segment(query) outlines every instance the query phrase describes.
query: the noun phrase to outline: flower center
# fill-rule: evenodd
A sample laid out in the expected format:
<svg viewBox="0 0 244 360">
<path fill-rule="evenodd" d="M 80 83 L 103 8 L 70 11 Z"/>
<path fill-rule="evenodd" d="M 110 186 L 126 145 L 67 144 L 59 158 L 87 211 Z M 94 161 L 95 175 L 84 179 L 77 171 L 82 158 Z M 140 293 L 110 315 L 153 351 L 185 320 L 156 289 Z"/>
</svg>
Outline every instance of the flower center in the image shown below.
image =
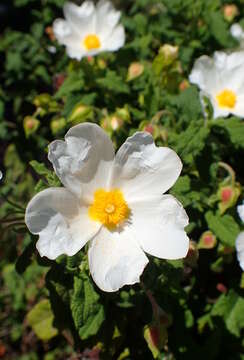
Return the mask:
<svg viewBox="0 0 244 360">
<path fill-rule="evenodd" d="M 236 95 L 233 91 L 226 89 L 225 89 L 219 93 L 216 97 L 218 104 L 221 107 L 234 108 L 234 107 L 236 103 Z"/>
<path fill-rule="evenodd" d="M 110 191 L 107 191 L 103 189 L 97 189 L 94 194 L 94 200 L 88 211 L 90 218 L 95 221 L 99 221 L 109 229 L 113 229 L 117 226 L 122 224 L 129 216 L 130 210 L 124 198 L 123 193 L 119 189 L 115 189 Z"/>
<path fill-rule="evenodd" d="M 83 42 L 86 49 L 88 50 L 92 50 L 100 48 L 101 44 L 99 38 L 98 39 L 97 35 L 94 34 L 90 34 L 85 37 Z"/>
</svg>

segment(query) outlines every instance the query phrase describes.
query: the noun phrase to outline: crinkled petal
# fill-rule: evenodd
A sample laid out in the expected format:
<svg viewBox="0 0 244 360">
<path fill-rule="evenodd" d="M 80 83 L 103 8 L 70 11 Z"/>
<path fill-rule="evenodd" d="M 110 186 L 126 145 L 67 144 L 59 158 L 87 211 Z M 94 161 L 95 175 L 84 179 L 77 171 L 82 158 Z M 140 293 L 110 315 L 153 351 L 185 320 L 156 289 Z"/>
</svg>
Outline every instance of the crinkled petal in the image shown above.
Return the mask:
<svg viewBox="0 0 244 360">
<path fill-rule="evenodd" d="M 205 91 L 209 94 L 217 93 L 216 92 L 221 87 L 220 82 L 220 75 L 218 71 L 216 71 L 216 67 L 214 61 L 209 57 L 204 55 L 195 61 L 194 65 L 189 77 L 190 82 L 197 85 L 200 89 Z"/>
<path fill-rule="evenodd" d="M 244 118 L 244 94 L 237 96 L 237 102 L 235 106 L 231 112 L 232 114 L 241 118 Z"/>
<path fill-rule="evenodd" d="M 239 264 L 243 271 L 244 271 L 244 232 L 241 232 L 238 236 L 236 240 L 236 244 L 237 258 L 239 262 Z"/>
<path fill-rule="evenodd" d="M 90 203 L 93 199 L 93 193 L 98 188 L 103 188 L 107 186 L 110 170 L 114 157 L 114 150 L 112 142 L 107 135 L 98 125 L 89 123 L 84 123 L 73 127 L 69 130 L 65 136 L 65 141 L 57 140 L 53 142 L 49 145 L 49 150 L 48 159 L 52 162 L 54 169 L 64 186 L 79 197 L 83 195 Z"/>
<path fill-rule="evenodd" d="M 125 285 L 131 285 L 140 281 L 140 277 L 148 261 L 147 257 L 125 228 L 120 232 L 116 231 L 112 232 L 103 227 L 93 240 L 88 251 L 89 266 L 92 277 L 97 286 L 104 291 L 111 292 L 116 291 Z"/>
<path fill-rule="evenodd" d="M 103 49 L 107 51 L 116 51 L 124 45 L 125 41 L 125 33 L 124 28 L 122 25 L 118 25 L 112 32 L 106 42 L 105 40 L 103 44 Z"/>
<path fill-rule="evenodd" d="M 83 50 L 81 38 L 73 31 L 69 24 L 66 20 L 58 19 L 57 18 L 54 22 L 53 27 L 54 33 L 59 43 L 66 46 L 67 54 L 72 58 L 79 60 L 85 55 L 84 48 Z"/>
<path fill-rule="evenodd" d="M 111 187 L 116 188 L 120 188 L 123 192 L 127 201 L 144 197 L 145 198 L 155 195 L 161 195 L 174 185 L 181 171 L 182 167 L 181 161 L 177 154 L 172 150 L 166 147 L 156 147 L 152 137 L 149 133 L 143 132 L 136 132 L 133 136 L 128 138 L 118 151 L 115 158 L 110 184 Z"/>
<path fill-rule="evenodd" d="M 100 227 L 98 223 L 91 222 L 88 216 L 88 208 L 83 204 L 70 192 L 63 188 L 49 188 L 39 193 L 32 198 L 26 209 L 25 219 L 27 226 L 32 233 L 40 235 L 36 246 L 41 256 L 45 256 L 51 259 L 56 259 L 59 255 L 64 254 L 71 256 L 78 252 L 99 230 Z"/>
<path fill-rule="evenodd" d="M 64 8 L 64 13 L 65 17 L 69 23 L 69 24 L 76 33 L 81 36 L 85 33 L 93 33 L 95 30 L 95 7 L 92 1 L 85 1 L 81 6 L 77 6 L 76 4 L 69 2 L 65 3 Z"/>
<path fill-rule="evenodd" d="M 224 52 L 218 51 L 214 53 L 214 60 L 216 67 L 220 70 L 226 71 L 231 70 L 242 65 L 244 65 L 244 51 L 235 51 L 229 54 Z"/>
<path fill-rule="evenodd" d="M 238 205 L 237 207 L 237 211 L 239 216 L 243 223 L 244 221 L 244 202 L 242 205 Z"/>
<path fill-rule="evenodd" d="M 142 200 L 140 201 L 129 203 L 129 206 L 132 212 L 132 219 L 130 229 L 144 251 L 149 254 L 164 259 L 178 259 L 186 257 L 189 247 L 189 240 L 185 231 L 184 232 L 184 227 L 188 225 L 188 217 L 182 205 L 171 195 L 165 195 L 145 200 L 142 194 Z"/>
<path fill-rule="evenodd" d="M 110 1 L 102 0 L 100 1 L 99 1 L 96 7 L 96 32 L 97 34 L 101 34 L 103 40 L 106 40 L 113 30 L 118 23 L 121 14 L 120 11 L 115 10 L 112 3 Z"/>
</svg>

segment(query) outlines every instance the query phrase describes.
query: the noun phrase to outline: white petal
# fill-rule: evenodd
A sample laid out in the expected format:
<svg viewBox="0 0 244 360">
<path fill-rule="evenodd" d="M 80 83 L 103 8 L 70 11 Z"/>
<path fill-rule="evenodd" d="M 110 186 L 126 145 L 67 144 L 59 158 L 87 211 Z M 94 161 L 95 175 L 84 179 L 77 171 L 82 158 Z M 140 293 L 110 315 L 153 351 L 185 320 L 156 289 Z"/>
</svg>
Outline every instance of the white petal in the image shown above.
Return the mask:
<svg viewBox="0 0 244 360">
<path fill-rule="evenodd" d="M 53 142 L 49 145 L 49 151 L 48 158 L 52 163 L 56 173 L 64 185 L 68 189 L 79 197 L 83 195 L 89 203 L 93 200 L 93 194 L 96 188 L 106 187 L 112 162 L 114 158 L 114 150 L 112 142 L 107 135 L 98 125 L 89 123 L 84 123 L 73 127 L 69 130 L 65 136 L 65 141 L 57 140 Z"/>
<path fill-rule="evenodd" d="M 237 211 L 239 216 L 243 223 L 244 221 L 244 204 L 240 205 L 237 206 Z"/>
<path fill-rule="evenodd" d="M 239 40 L 243 37 L 244 39 L 244 33 L 242 27 L 237 23 L 236 23 L 232 25 L 230 29 L 231 35 L 235 38 Z"/>
<path fill-rule="evenodd" d="M 182 205 L 171 195 L 163 195 L 163 196 L 145 200 L 142 197 L 142 200 L 134 203 L 129 203 L 129 206 L 132 212 L 132 217 L 130 229 L 145 252 L 156 257 L 166 259 L 177 259 L 185 257 L 189 248 L 189 240 L 183 228 L 188 224 L 188 217 Z"/>
<path fill-rule="evenodd" d="M 237 96 L 237 101 L 235 106 L 233 110 L 231 110 L 231 112 L 232 114 L 241 118 L 244 118 L 244 93 L 241 95 Z"/>
<path fill-rule="evenodd" d="M 92 1 L 85 1 L 81 6 L 77 6 L 76 4 L 69 2 L 67 2 L 64 6 L 64 14 L 70 25 L 77 34 L 81 36 L 85 33 L 93 33 L 95 30 L 95 9 L 94 5 Z"/>
<path fill-rule="evenodd" d="M 28 229 L 34 234 L 39 234 L 39 239 L 36 246 L 41 256 L 45 256 L 51 259 L 56 259 L 59 255 L 64 254 L 71 256 L 78 252 L 99 230 L 100 226 L 96 222 L 91 222 L 88 216 L 88 211 L 87 207 L 77 200 L 76 197 L 64 188 L 49 188 L 39 193 L 32 198 L 27 207 L 26 212 L 25 219 Z"/>
<path fill-rule="evenodd" d="M 200 89 L 205 91 L 209 94 L 211 94 L 216 91 L 219 87 L 220 78 L 219 75 L 218 71 L 216 71 L 216 68 L 213 60 L 209 57 L 204 55 L 195 61 L 193 68 L 189 77 L 190 82 L 199 86 Z"/>
<path fill-rule="evenodd" d="M 107 40 L 108 41 L 104 41 L 103 48 L 108 51 L 116 51 L 124 45 L 125 41 L 125 33 L 124 28 L 121 24 L 114 29 Z"/>
<path fill-rule="evenodd" d="M 115 158 L 110 184 L 111 187 L 116 188 L 121 188 L 127 201 L 144 197 L 144 198 L 162 194 L 172 187 L 181 172 L 182 166 L 181 160 L 174 151 L 166 147 L 156 147 L 152 137 L 149 133 L 143 132 L 136 132 L 133 136 L 128 138 L 118 151 Z"/>
<path fill-rule="evenodd" d="M 120 11 L 115 10 L 112 3 L 108 1 L 100 0 L 96 7 L 96 33 L 102 36 L 103 40 L 106 40 L 107 38 L 112 32 L 115 27 L 118 23 L 121 14 Z"/>
<path fill-rule="evenodd" d="M 239 264 L 243 271 L 244 271 L 244 232 L 241 232 L 238 236 L 236 240 L 236 244 L 237 258 L 239 262 Z"/>
<path fill-rule="evenodd" d="M 120 232 L 114 231 L 112 232 L 103 227 L 98 235 L 93 240 L 88 252 L 89 266 L 91 274 L 98 287 L 104 291 L 111 292 L 116 291 L 125 285 L 131 285 L 140 281 L 140 277 L 148 261 L 147 257 L 128 232 L 124 229 Z"/>
</svg>

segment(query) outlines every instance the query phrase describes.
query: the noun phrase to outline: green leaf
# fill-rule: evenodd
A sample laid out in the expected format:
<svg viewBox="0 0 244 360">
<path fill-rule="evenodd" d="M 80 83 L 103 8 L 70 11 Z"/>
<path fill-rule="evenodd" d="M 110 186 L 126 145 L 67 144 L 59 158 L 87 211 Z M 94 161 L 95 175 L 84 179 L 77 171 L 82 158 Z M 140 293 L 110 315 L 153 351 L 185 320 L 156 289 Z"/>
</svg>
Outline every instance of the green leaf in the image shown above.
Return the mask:
<svg viewBox="0 0 244 360">
<path fill-rule="evenodd" d="M 228 215 L 221 216 L 217 214 L 215 214 L 211 211 L 209 211 L 205 214 L 205 218 L 207 222 L 209 228 L 223 244 L 229 246 L 234 247 L 236 238 L 239 233 L 240 233 L 240 229 L 238 225 L 232 216 Z"/>
<path fill-rule="evenodd" d="M 242 119 L 238 118 L 232 118 L 228 119 L 219 119 L 212 125 L 216 128 L 220 128 L 224 129 L 229 136 L 230 139 L 234 147 L 239 148 L 244 148 L 244 123 Z"/>
<path fill-rule="evenodd" d="M 31 160 L 33 161 L 30 161 L 30 164 L 37 174 L 45 177 L 46 181 L 47 181 L 49 186 L 59 186 L 60 184 L 59 180 L 54 172 L 46 168 L 45 164 L 39 162 L 35 160 Z"/>
<path fill-rule="evenodd" d="M 117 75 L 115 71 L 108 70 L 106 74 L 106 77 L 104 78 L 97 79 L 97 83 L 103 88 L 107 90 L 109 90 L 116 94 L 129 94 L 130 90 L 129 86 L 128 86 L 122 78 L 118 75 Z"/>
<path fill-rule="evenodd" d="M 61 97 L 66 96 L 68 95 L 72 92 L 79 91 L 79 92 L 83 89 L 84 85 L 85 84 L 83 71 L 80 70 L 79 72 L 74 72 L 69 75 L 64 81 L 55 95 L 55 98 L 58 99 L 63 98 Z"/>
<path fill-rule="evenodd" d="M 44 299 L 34 306 L 31 310 L 27 315 L 27 321 L 28 323 L 32 328 L 36 334 L 39 339 L 44 340 L 49 340 L 57 335 L 58 331 L 55 327 L 52 326 L 53 322 L 54 316 L 51 310 L 51 306 L 49 300 L 45 299 Z"/>
<path fill-rule="evenodd" d="M 84 278 L 74 277 L 74 291 L 73 295 L 71 299 L 71 309 L 74 322 L 79 334 L 80 338 L 84 340 L 97 333 L 101 326 L 105 318 L 104 309 L 102 305 L 99 301 L 99 296 L 94 289 L 92 283 L 88 278 Z"/>
<path fill-rule="evenodd" d="M 211 314 L 214 316 L 219 316 L 223 317 L 227 328 L 232 334 L 239 337 L 241 333 L 241 331 L 244 327 L 244 319 L 243 315 L 244 311 L 244 298 L 238 295 L 234 290 L 230 290 L 228 294 L 220 296 L 217 302 L 213 306 Z"/>
<path fill-rule="evenodd" d="M 206 142 L 209 133 L 209 129 L 204 126 L 202 122 L 192 122 L 188 128 L 184 131 L 178 134 L 172 134 L 170 140 L 169 138 L 170 143 L 174 148 L 174 149 L 178 154 L 184 161 L 185 163 L 189 164 L 193 162 L 195 157 L 201 154 Z"/>
</svg>

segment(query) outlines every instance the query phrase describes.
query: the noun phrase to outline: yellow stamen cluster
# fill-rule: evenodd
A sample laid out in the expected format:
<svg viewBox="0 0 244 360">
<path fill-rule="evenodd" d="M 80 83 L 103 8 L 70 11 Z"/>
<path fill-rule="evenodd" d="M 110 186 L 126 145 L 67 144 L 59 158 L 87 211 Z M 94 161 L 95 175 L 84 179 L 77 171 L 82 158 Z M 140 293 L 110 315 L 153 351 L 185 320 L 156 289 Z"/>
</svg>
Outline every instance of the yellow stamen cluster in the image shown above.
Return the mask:
<svg viewBox="0 0 244 360">
<path fill-rule="evenodd" d="M 226 89 L 225 89 L 219 93 L 216 97 L 217 101 L 219 106 L 223 108 L 234 108 L 236 103 L 236 95 L 233 91 Z"/>
<path fill-rule="evenodd" d="M 115 189 L 110 191 L 107 191 L 103 189 L 98 189 L 94 194 L 94 200 L 93 204 L 89 208 L 89 216 L 92 220 L 99 221 L 109 229 L 115 229 L 117 226 L 122 224 L 129 216 L 130 210 L 124 198 L 123 193 L 119 189 Z"/>
<path fill-rule="evenodd" d="M 97 35 L 93 34 L 90 34 L 85 37 L 83 42 L 86 49 L 89 50 L 99 49 L 101 46 L 100 40 L 99 39 Z"/>
</svg>

